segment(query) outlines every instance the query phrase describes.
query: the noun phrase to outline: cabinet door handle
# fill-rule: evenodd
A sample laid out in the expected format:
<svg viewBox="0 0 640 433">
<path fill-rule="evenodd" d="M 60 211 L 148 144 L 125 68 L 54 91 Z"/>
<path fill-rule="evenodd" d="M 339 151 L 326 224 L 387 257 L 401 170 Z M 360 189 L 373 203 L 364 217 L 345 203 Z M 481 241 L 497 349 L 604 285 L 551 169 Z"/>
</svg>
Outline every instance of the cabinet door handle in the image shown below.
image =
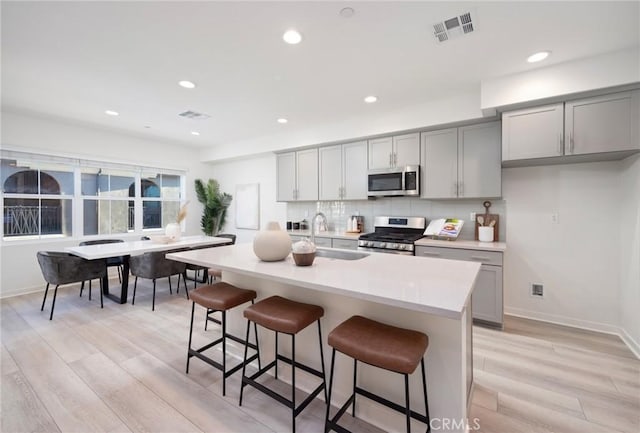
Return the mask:
<svg viewBox="0 0 640 433">
<path fill-rule="evenodd" d="M 574 140 L 573 133 L 571 130 L 570 135 L 570 153 L 573 154 L 574 152 Z"/>
<path fill-rule="evenodd" d="M 392 167 L 392 155 L 394 154 L 390 153 L 389 154 L 389 167 Z"/>
<path fill-rule="evenodd" d="M 394 152 L 393 155 L 394 163 L 394 167 L 398 166 L 397 165 L 397 153 Z"/>
<path fill-rule="evenodd" d="M 464 186 L 463 182 L 460 182 L 459 184 L 458 191 L 458 195 L 460 196 L 464 196 L 464 191 L 463 186 Z"/>
<path fill-rule="evenodd" d="M 490 261 L 490 258 L 481 256 L 471 256 L 471 259 L 477 261 Z"/>
<path fill-rule="evenodd" d="M 430 252 L 422 252 L 421 255 L 424 256 L 436 257 L 440 257 L 441 255 L 440 253 Z"/>
<path fill-rule="evenodd" d="M 453 182 L 452 187 L 452 196 L 457 196 L 457 182 Z"/>
<path fill-rule="evenodd" d="M 562 155 L 563 153 L 563 147 L 564 135 L 561 131 L 559 134 L 558 147 L 558 155 Z"/>
</svg>

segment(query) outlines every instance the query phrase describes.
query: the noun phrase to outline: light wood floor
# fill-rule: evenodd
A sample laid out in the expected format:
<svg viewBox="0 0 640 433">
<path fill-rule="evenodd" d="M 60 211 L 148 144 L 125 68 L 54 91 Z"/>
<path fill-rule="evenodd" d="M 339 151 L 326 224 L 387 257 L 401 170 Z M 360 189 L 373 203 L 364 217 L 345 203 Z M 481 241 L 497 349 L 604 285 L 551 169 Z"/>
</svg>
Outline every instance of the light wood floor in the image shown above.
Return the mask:
<svg viewBox="0 0 640 433">
<path fill-rule="evenodd" d="M 106 299 L 103 311 L 99 307 L 99 298 L 78 297 L 78 287 L 60 288 L 53 321 L 48 321 L 49 299 L 44 312 L 39 312 L 42 293 L 0 300 L 1 374 L 0 416 L 2 432 L 106 432 L 119 431 L 178 432 L 290 432 L 290 415 L 287 409 L 258 392 L 246 392 L 242 408 L 237 405 L 239 383 L 237 374 L 227 380 L 227 397 L 221 397 L 221 373 L 193 358 L 189 376 L 184 373 L 190 304 L 184 297 L 184 293 L 169 295 L 166 284 L 159 283 L 155 312 L 151 311 L 150 283 L 141 282 L 135 304 L 118 305 Z M 508 317 L 504 332 L 478 327 L 474 328 L 475 374 L 476 383 L 470 414 L 472 428 L 476 417 L 482 433 L 579 433 L 640 432 L 640 363 L 617 337 Z M 298 417 L 297 432 L 323 432 L 324 403 L 317 399 Z M 218 332 L 214 325 L 206 334 L 202 328 L 204 314 L 198 314 L 194 345 L 202 345 Z M 355 431 L 380 432 L 378 428 L 345 416 L 346 425 Z"/>
</svg>

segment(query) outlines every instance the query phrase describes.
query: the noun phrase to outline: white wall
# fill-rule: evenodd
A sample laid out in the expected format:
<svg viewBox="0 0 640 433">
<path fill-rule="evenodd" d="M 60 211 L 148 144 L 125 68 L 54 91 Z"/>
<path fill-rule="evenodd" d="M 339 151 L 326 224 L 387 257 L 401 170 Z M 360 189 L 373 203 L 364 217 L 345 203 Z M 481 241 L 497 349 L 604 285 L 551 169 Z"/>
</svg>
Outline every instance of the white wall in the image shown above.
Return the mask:
<svg viewBox="0 0 640 433">
<path fill-rule="evenodd" d="M 274 153 L 253 156 L 247 159 L 230 161 L 225 163 L 212 164 L 208 170 L 209 176 L 219 181 L 222 191 L 233 195 L 234 199 L 227 213 L 227 221 L 223 231 L 236 234 L 238 243 L 252 241 L 257 231 L 246 229 L 239 229 L 235 228 L 236 200 L 236 186 L 248 184 L 258 183 L 260 192 L 260 228 L 264 227 L 268 221 L 278 221 L 283 229 L 286 218 L 286 203 L 276 203 L 276 158 Z"/>
<path fill-rule="evenodd" d="M 186 199 L 191 200 L 186 221 L 186 234 L 201 234 L 199 222 L 202 208 L 196 199 L 193 184 L 195 178 L 207 176 L 206 166 L 200 162 L 196 149 L 159 141 L 124 135 L 111 131 L 30 115 L 2 111 L 1 143 L 4 148 L 76 157 L 153 166 L 158 167 L 186 170 Z M 67 246 L 78 245 L 79 239 L 67 238 L 62 240 L 17 241 L 1 241 L 0 268 L 0 297 L 36 290 L 44 289 L 44 282 L 36 260 L 36 252 L 40 250 L 61 250 Z"/>
<path fill-rule="evenodd" d="M 620 214 L 620 235 L 621 239 L 620 258 L 620 272 L 621 278 L 620 285 L 621 325 L 625 332 L 624 337 L 628 344 L 635 349 L 636 353 L 640 358 L 640 154 L 623 161 L 620 187 L 622 202 L 622 210 Z"/>
<path fill-rule="evenodd" d="M 485 111 L 492 108 L 505 106 L 547 98 L 635 83 L 640 82 L 640 51 L 635 48 L 540 68 L 536 68 L 526 72 L 483 80 L 481 84 L 481 109 Z"/>
<path fill-rule="evenodd" d="M 480 91 L 478 87 L 467 89 L 460 89 L 457 93 L 449 95 L 445 98 L 434 99 L 428 98 L 424 104 L 407 107 L 390 113 L 377 111 L 376 107 L 363 104 L 362 112 L 356 113 L 353 117 L 329 124 L 319 125 L 297 126 L 293 121 L 283 127 L 283 133 L 277 136 L 261 137 L 240 142 L 228 143 L 205 150 L 202 154 L 203 161 L 217 161 L 247 156 L 268 151 L 281 151 L 281 150 L 362 137 L 420 128 L 454 122 L 459 122 L 483 117 L 480 108 Z"/>
<path fill-rule="evenodd" d="M 508 223 L 506 233 L 508 245 L 504 265 L 505 297 L 505 312 L 535 318 L 617 333 L 620 322 L 620 280 L 621 233 L 618 227 L 621 213 L 620 172 L 622 162 L 601 162 L 595 163 L 503 169 L 503 197 L 506 203 Z M 544 284 L 544 299 L 530 297 L 530 283 Z M 559 218 L 559 224 L 551 222 L 554 212 Z"/>
</svg>

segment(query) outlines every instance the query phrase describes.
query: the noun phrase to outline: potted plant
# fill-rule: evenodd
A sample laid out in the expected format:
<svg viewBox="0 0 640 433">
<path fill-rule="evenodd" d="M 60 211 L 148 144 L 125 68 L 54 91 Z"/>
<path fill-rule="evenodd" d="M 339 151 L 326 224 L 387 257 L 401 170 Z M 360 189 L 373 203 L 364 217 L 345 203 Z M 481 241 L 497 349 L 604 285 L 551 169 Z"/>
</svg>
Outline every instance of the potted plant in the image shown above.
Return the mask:
<svg viewBox="0 0 640 433">
<path fill-rule="evenodd" d="M 226 216 L 226 212 L 232 200 L 232 195 L 220 192 L 219 182 L 210 178 L 206 184 L 200 179 L 195 179 L 195 188 L 198 200 L 204 206 L 203 213 L 201 220 L 201 227 L 205 235 L 210 236 L 214 236 L 218 234 L 220 228 L 224 226 Z"/>
</svg>

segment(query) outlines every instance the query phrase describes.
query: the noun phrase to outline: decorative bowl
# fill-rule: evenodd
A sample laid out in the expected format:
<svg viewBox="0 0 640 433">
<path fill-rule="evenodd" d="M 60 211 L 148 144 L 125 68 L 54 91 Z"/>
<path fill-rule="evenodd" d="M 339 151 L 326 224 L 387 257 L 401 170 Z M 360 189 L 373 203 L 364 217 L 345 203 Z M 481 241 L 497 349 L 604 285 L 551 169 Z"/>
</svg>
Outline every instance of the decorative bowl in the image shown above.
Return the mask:
<svg viewBox="0 0 640 433">
<path fill-rule="evenodd" d="M 315 252 L 309 253 L 297 253 L 293 252 L 292 255 L 296 265 L 299 266 L 308 266 L 312 265 L 313 262 L 315 257 Z"/>
<path fill-rule="evenodd" d="M 174 241 L 170 236 L 162 235 L 149 235 L 150 239 L 152 243 L 157 244 L 167 244 Z"/>
</svg>

